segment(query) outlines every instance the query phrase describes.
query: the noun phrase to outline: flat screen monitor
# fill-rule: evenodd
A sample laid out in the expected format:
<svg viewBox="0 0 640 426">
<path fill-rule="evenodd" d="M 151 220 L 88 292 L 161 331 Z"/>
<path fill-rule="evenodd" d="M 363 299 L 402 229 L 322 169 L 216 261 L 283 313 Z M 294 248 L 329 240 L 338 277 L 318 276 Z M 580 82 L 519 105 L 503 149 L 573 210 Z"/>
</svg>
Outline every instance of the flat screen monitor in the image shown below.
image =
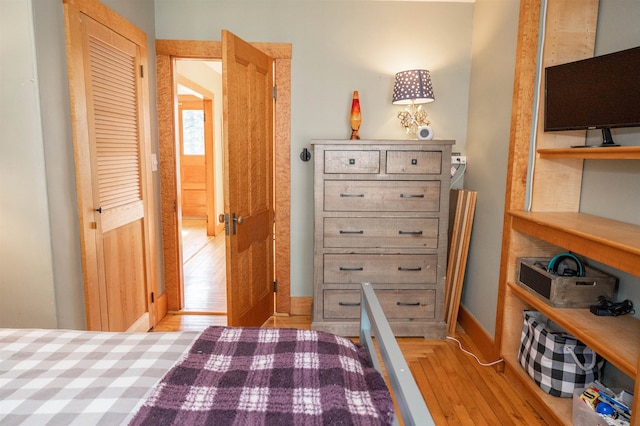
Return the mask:
<svg viewBox="0 0 640 426">
<path fill-rule="evenodd" d="M 545 82 L 544 131 L 551 131 L 591 129 L 603 129 L 604 144 L 612 144 L 609 129 L 623 127 L 640 127 L 640 46 L 634 48 L 560 65 L 545 68 Z"/>
</svg>

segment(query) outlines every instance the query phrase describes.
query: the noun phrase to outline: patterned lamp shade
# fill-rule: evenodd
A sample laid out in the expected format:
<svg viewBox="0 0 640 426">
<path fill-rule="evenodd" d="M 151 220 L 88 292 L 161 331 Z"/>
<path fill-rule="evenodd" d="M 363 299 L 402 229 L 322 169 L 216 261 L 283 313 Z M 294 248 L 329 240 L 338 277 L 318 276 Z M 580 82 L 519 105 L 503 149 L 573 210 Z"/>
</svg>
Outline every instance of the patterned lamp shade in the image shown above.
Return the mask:
<svg viewBox="0 0 640 426">
<path fill-rule="evenodd" d="M 399 72 L 395 75 L 395 79 L 392 102 L 393 104 L 404 105 L 429 103 L 435 100 L 430 74 L 429 70 L 411 70 Z"/>
</svg>

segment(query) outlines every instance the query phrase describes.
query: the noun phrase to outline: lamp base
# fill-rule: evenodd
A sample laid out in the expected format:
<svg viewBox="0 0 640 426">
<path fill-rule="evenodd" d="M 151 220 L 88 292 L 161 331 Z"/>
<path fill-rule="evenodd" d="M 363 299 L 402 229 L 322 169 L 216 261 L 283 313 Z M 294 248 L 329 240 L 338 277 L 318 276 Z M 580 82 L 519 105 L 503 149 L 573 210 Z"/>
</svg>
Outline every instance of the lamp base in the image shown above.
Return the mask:
<svg viewBox="0 0 640 426">
<path fill-rule="evenodd" d="M 405 110 L 398 113 L 398 117 L 408 137 L 412 139 L 418 139 L 418 131 L 419 127 L 429 126 L 430 122 L 427 118 L 427 113 L 420 105 L 416 105 L 413 103 L 409 105 L 408 104 Z"/>
</svg>

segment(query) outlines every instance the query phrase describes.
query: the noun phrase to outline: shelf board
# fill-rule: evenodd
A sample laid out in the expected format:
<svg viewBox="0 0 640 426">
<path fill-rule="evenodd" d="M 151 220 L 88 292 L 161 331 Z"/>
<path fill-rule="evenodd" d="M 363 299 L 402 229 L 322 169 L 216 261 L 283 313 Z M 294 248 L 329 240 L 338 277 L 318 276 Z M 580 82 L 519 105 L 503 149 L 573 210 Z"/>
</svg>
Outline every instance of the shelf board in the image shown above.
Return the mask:
<svg viewBox="0 0 640 426">
<path fill-rule="evenodd" d="M 636 276 L 640 276 L 640 226 L 577 212 L 540 212 L 510 211 L 513 229 L 592 259 Z"/>
<path fill-rule="evenodd" d="M 538 149 L 537 151 L 541 158 L 553 159 L 556 158 L 593 159 L 613 159 L 617 160 L 626 159 L 640 159 L 640 146 L 620 146 L 616 147 L 598 147 L 560 148 Z"/>
<path fill-rule="evenodd" d="M 540 311 L 572 335 L 598 353 L 633 379 L 638 373 L 638 358 L 640 354 L 640 321 L 628 315 L 613 317 L 596 316 L 587 309 L 563 308 L 553 308 L 527 290 L 512 282 L 508 282 L 508 286 L 516 296 L 536 310 Z"/>
<path fill-rule="evenodd" d="M 505 364 L 505 375 L 512 385 L 519 381 L 524 387 L 532 392 L 534 397 L 538 399 L 551 414 L 555 418 L 548 424 L 555 424 L 572 425 L 573 409 L 573 403 L 572 398 L 554 397 L 544 392 L 533 380 L 521 366 L 517 358 L 517 352 L 509 356 L 505 356 L 504 360 Z M 536 407 L 535 402 L 532 406 Z M 544 418 L 548 420 L 545 415 Z"/>
</svg>

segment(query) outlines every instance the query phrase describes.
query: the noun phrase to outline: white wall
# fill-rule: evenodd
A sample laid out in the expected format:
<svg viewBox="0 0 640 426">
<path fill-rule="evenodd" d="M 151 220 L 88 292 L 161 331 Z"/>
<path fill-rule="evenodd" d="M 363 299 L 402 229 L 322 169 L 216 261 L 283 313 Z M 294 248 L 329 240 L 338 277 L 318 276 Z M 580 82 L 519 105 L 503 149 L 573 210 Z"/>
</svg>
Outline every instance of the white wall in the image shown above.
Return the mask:
<svg viewBox="0 0 640 426">
<path fill-rule="evenodd" d="M 0 4 L 0 41 L 1 63 L 0 67 L 2 100 L 0 107 L 0 327 L 32 327 L 53 328 L 57 327 L 51 247 L 49 213 L 42 131 L 40 125 L 40 107 L 38 95 L 39 84 L 36 73 L 36 58 L 31 1 L 19 0 L 3 0 Z"/>
<path fill-rule="evenodd" d="M 436 138 L 457 140 L 456 151 L 464 151 L 466 139 L 473 3 L 360 1 L 236 0 L 232 2 L 219 0 L 203 1 L 156 0 L 156 38 L 163 39 L 221 40 L 221 29 L 227 29 L 249 42 L 291 43 L 293 47 L 291 91 L 291 296 L 311 296 L 313 273 L 313 189 L 312 162 L 304 163 L 299 158 L 299 153 L 313 139 L 346 139 L 351 135 L 348 119 L 353 91 L 359 90 L 363 121 L 360 131 L 362 139 L 401 139 L 405 136 L 395 115 L 402 109 L 390 104 L 394 73 L 407 69 L 426 68 L 432 72 L 436 101 L 426 106 Z"/>
</svg>

